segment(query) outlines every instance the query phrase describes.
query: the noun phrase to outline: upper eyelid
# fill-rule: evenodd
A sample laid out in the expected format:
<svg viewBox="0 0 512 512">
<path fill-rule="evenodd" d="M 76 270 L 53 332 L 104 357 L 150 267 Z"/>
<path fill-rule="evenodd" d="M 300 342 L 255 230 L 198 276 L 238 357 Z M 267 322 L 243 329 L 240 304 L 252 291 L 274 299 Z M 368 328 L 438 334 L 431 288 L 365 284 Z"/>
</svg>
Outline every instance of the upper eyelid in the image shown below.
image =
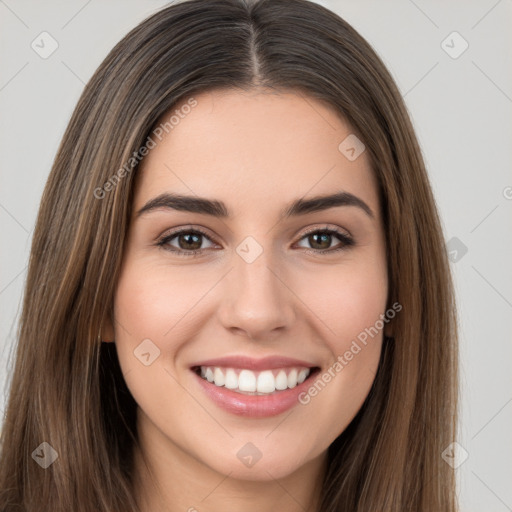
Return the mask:
<svg viewBox="0 0 512 512">
<path fill-rule="evenodd" d="M 169 231 L 171 232 L 166 232 L 162 235 L 157 238 L 159 240 L 171 239 L 183 233 L 194 232 L 206 237 L 211 241 L 217 243 L 214 236 L 210 235 L 205 228 L 189 227 L 186 226 L 181 228 L 177 228 L 174 230 Z"/>
<path fill-rule="evenodd" d="M 306 228 L 306 230 L 301 232 L 303 233 L 301 238 L 311 233 L 313 233 L 319 231 L 324 231 L 343 232 L 340 234 L 344 234 L 347 236 L 351 238 L 353 238 L 351 233 L 345 228 L 344 228 L 330 224 L 324 225 L 326 224 L 323 225 L 318 227 Z"/>
</svg>

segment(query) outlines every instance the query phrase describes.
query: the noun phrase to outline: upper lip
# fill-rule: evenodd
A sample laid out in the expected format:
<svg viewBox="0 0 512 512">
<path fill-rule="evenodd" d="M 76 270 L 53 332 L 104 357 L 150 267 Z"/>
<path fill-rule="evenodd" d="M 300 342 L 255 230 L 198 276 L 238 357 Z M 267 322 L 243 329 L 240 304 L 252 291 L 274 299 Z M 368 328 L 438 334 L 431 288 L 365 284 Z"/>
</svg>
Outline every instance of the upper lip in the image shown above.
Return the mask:
<svg viewBox="0 0 512 512">
<path fill-rule="evenodd" d="M 229 356 L 201 361 L 196 363 L 191 366 L 192 368 L 201 366 L 234 368 L 245 369 L 256 371 L 261 371 L 269 369 L 273 369 L 289 367 L 301 367 L 312 368 L 317 366 L 309 362 L 283 356 L 269 356 L 258 359 L 240 355 L 232 355 L 234 356 Z"/>
</svg>

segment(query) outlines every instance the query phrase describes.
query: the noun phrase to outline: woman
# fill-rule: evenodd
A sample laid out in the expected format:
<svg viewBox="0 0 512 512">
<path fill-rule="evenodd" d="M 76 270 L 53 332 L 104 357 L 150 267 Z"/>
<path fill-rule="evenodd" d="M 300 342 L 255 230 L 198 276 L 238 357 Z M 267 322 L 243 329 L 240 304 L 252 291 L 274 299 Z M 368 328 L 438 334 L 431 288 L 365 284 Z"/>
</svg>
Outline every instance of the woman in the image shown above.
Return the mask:
<svg viewBox="0 0 512 512">
<path fill-rule="evenodd" d="M 453 292 L 439 219 L 421 155 L 407 111 L 392 78 L 369 45 L 344 21 L 323 7 L 305 0 L 188 0 L 163 9 L 136 27 L 113 49 L 87 85 L 67 128 L 43 196 L 32 247 L 16 360 L 2 436 L 0 467 L 0 509 L 68 511 L 260 510 L 311 511 L 456 511 L 456 497 L 453 470 L 440 455 L 455 440 L 457 413 L 457 339 Z"/>
</svg>

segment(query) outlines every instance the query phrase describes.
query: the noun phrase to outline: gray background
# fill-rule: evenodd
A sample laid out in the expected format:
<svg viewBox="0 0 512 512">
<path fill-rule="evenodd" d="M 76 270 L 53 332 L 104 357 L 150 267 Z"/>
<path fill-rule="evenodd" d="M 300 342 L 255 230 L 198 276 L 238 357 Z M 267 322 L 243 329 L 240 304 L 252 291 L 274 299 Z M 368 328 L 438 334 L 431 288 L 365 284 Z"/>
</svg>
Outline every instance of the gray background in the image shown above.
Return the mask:
<svg viewBox="0 0 512 512">
<path fill-rule="evenodd" d="M 512 388 L 511 384 L 512 328 L 512 175 L 511 171 L 512 49 L 512 0 L 486 0 L 459 2 L 416 0 L 360 1 L 324 0 L 319 2 L 344 17 L 373 45 L 394 76 L 404 96 L 418 134 L 440 210 L 456 283 L 460 316 L 462 412 L 457 460 L 461 509 L 468 512 L 512 512 Z M 160 0 L 58 1 L 0 0 L 0 221 L 1 235 L 0 258 L 0 409 L 5 408 L 8 374 L 11 364 L 32 233 L 43 187 L 67 123 L 84 85 L 111 48 L 132 27 L 167 3 Z M 45 30 L 59 43 L 56 51 L 44 60 L 30 45 Z M 455 59 L 466 40 L 470 47 Z M 462 38 L 450 36 L 456 30 Z"/>
</svg>

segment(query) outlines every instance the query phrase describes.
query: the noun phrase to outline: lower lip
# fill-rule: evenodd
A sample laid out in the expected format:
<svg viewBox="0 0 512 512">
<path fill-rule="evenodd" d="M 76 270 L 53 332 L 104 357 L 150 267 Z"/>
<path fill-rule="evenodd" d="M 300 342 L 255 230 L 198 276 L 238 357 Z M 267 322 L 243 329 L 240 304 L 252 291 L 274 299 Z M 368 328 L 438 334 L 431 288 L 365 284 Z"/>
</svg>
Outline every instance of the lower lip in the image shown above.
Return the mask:
<svg viewBox="0 0 512 512">
<path fill-rule="evenodd" d="M 317 373 L 318 369 L 309 375 L 307 379 L 302 383 L 293 388 L 277 392 L 267 395 L 248 395 L 236 392 L 223 387 L 219 387 L 202 378 L 193 371 L 194 375 L 199 381 L 200 386 L 213 402 L 226 411 L 236 415 L 254 418 L 270 417 L 278 415 L 290 409 L 299 403 L 298 396 L 310 386 L 311 382 L 311 377 Z"/>
</svg>

